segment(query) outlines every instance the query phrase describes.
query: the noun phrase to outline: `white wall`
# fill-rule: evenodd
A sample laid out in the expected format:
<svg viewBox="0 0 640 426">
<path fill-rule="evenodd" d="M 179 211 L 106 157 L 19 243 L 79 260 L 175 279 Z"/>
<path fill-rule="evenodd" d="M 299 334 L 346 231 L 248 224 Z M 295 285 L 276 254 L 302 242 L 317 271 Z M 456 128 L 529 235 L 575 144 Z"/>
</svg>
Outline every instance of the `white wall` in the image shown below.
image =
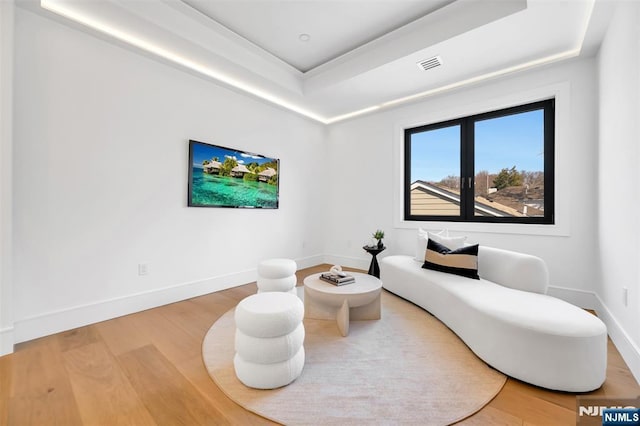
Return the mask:
<svg viewBox="0 0 640 426">
<path fill-rule="evenodd" d="M 0 356 L 12 352 L 14 340 L 13 331 L 12 263 L 12 142 L 13 116 L 12 112 L 13 100 L 13 44 L 14 22 L 14 6 L 12 1 L 2 1 L 0 5 L 0 144 Z"/>
<path fill-rule="evenodd" d="M 252 281 L 259 259 L 282 256 L 296 259 L 303 265 L 321 263 L 323 234 L 319 224 L 322 218 L 320 174 L 325 160 L 324 127 L 241 94 L 22 9 L 17 9 L 15 25 L 14 218 L 14 281 L 15 335 L 17 342 L 118 315 Z M 187 208 L 188 139 L 192 138 L 281 158 L 280 206 L 278 210 Z M 138 276 L 137 264 L 149 262 L 150 275 Z"/>
<path fill-rule="evenodd" d="M 600 269 L 596 290 L 612 319 L 619 323 L 620 331 L 612 337 L 636 376 L 640 378 L 640 214 L 639 165 L 640 159 L 640 129 L 638 123 L 640 119 L 640 4 L 633 2 L 622 2 L 616 8 L 598 56 L 599 88 L 599 178 L 598 187 L 599 241 L 597 253 Z M 623 288 L 628 288 L 628 304 L 623 303 Z"/>
<path fill-rule="evenodd" d="M 596 158 L 597 150 L 595 62 L 592 58 L 547 67 L 436 97 L 408 106 L 332 125 L 328 137 L 329 161 L 333 166 L 329 191 L 335 197 L 343 200 L 344 205 L 328 211 L 329 240 L 325 252 L 336 255 L 333 260 L 365 267 L 370 259 L 361 247 L 375 229 L 380 228 L 386 232 L 385 244 L 389 247 L 383 254 L 413 254 L 417 225 L 431 229 L 440 228 L 442 224 L 415 223 L 411 229 L 400 227 L 395 216 L 401 205 L 398 195 L 400 191 L 398 147 L 402 144 L 402 128 L 441 121 L 446 119 L 526 102 L 541 93 L 552 92 L 559 88 L 557 128 L 561 130 L 556 139 L 556 209 L 562 226 L 550 231 L 537 226 L 511 226 L 495 224 L 443 224 L 458 233 L 468 235 L 469 241 L 530 253 L 544 258 L 549 266 L 551 285 L 586 291 L 594 290 L 594 249 L 596 238 Z"/>
</svg>

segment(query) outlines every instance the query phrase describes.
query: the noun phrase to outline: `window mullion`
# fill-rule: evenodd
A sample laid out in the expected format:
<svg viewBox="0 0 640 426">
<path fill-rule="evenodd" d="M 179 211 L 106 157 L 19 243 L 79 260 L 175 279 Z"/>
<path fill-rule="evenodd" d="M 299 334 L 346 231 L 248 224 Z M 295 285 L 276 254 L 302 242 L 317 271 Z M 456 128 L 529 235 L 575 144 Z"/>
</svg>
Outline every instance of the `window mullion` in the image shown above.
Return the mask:
<svg viewBox="0 0 640 426">
<path fill-rule="evenodd" d="M 545 220 L 550 223 L 554 223 L 555 199 L 555 187 L 554 189 L 555 176 L 555 100 L 550 100 L 548 106 L 544 108 L 544 174 L 545 190 L 544 194 L 545 204 Z"/>
<path fill-rule="evenodd" d="M 463 220 L 471 220 L 474 216 L 474 187 L 475 183 L 474 174 L 474 147 L 473 143 L 474 137 L 473 121 L 469 119 L 464 119 L 461 123 L 461 175 L 464 185 L 461 185 L 461 192 L 460 196 L 461 204 L 461 216 Z"/>
<path fill-rule="evenodd" d="M 404 183 L 404 211 L 405 219 L 411 215 L 411 158 L 412 154 L 411 147 L 411 140 L 413 132 L 410 131 L 410 129 L 405 129 L 404 136 L 404 149 L 405 153 L 404 164 Z"/>
</svg>

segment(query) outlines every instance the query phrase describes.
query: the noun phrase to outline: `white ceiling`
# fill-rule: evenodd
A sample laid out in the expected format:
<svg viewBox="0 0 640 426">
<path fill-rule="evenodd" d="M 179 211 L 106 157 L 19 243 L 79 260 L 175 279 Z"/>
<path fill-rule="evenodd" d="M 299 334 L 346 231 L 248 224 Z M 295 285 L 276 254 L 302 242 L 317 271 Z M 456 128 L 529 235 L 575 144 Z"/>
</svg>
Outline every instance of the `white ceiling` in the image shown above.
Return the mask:
<svg viewBox="0 0 640 426">
<path fill-rule="evenodd" d="M 238 34 L 299 70 L 305 72 L 338 57 L 390 32 L 414 21 L 454 1 L 448 0 L 343 1 L 312 0 L 300 1 L 277 1 L 181 0 L 185 3 Z M 299 37 L 302 33 L 310 36 L 309 41 L 301 41 Z"/>
<path fill-rule="evenodd" d="M 114 38 L 136 50 L 154 55 L 185 70 L 217 81 L 322 122 L 329 123 L 374 110 L 389 107 L 475 82 L 596 51 L 606 27 L 607 2 L 590 0 L 313 0 L 104 0 L 97 2 L 70 0 L 41 0 L 42 7 L 66 22 L 70 19 L 87 31 Z M 415 63 L 436 55 L 442 58 L 443 65 L 428 71 L 421 71 Z M 299 34 L 309 34 L 310 41 L 299 40 Z M 31 3 L 31 9 L 42 11 Z"/>
</svg>

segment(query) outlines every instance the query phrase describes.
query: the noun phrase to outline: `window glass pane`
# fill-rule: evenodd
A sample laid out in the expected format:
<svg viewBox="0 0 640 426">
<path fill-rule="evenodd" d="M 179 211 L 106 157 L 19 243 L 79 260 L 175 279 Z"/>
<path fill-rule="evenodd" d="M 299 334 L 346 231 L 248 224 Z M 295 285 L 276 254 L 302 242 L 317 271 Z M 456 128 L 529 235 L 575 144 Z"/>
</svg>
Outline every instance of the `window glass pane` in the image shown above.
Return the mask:
<svg viewBox="0 0 640 426">
<path fill-rule="evenodd" d="M 475 216 L 506 217 L 544 217 L 544 111 L 542 109 L 490 119 L 475 122 L 475 203 L 474 208 Z"/>
<path fill-rule="evenodd" d="M 411 134 L 410 185 L 410 214 L 425 216 L 460 216 L 460 126 L 456 125 Z"/>
</svg>

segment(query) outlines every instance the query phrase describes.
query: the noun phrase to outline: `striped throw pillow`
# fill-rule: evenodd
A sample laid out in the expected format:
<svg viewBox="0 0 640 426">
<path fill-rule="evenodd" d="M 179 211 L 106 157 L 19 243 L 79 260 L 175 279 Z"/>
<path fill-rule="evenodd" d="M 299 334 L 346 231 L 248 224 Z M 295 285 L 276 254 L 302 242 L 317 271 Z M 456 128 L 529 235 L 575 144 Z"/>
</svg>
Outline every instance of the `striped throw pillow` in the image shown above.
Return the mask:
<svg viewBox="0 0 640 426">
<path fill-rule="evenodd" d="M 474 279 L 479 279 L 478 272 L 478 244 L 467 246 L 452 250 L 437 242 L 429 239 L 427 244 L 427 248 L 425 254 L 425 261 L 422 268 L 434 270 L 458 275 Z"/>
</svg>

